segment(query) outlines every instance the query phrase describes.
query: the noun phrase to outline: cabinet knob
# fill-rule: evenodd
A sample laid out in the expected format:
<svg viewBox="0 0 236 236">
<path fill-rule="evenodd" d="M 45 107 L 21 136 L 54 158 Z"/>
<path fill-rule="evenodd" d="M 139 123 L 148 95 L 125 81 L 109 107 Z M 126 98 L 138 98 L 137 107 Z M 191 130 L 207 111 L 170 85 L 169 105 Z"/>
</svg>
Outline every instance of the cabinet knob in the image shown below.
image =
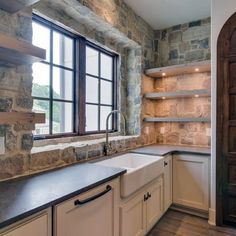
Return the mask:
<svg viewBox="0 0 236 236">
<path fill-rule="evenodd" d="M 152 195 L 148 192 L 147 194 L 148 198 L 151 198 Z"/>
<path fill-rule="evenodd" d="M 148 199 L 148 194 L 144 194 L 144 201 L 147 201 Z"/>
<path fill-rule="evenodd" d="M 166 161 L 164 161 L 164 166 L 167 166 L 168 164 L 168 162 Z"/>
</svg>

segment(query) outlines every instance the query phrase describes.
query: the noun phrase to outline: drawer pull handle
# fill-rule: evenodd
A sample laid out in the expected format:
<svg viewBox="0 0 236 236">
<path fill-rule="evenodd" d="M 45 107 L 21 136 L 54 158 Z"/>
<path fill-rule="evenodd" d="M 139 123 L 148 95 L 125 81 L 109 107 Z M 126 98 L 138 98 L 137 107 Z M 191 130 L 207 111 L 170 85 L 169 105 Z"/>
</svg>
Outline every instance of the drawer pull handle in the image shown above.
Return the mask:
<svg viewBox="0 0 236 236">
<path fill-rule="evenodd" d="M 82 205 L 90 202 L 104 195 L 113 189 L 112 188 L 110 185 L 107 185 L 105 190 L 103 192 L 99 193 L 96 195 L 90 197 L 84 200 L 75 200 L 74 205 Z"/>
</svg>

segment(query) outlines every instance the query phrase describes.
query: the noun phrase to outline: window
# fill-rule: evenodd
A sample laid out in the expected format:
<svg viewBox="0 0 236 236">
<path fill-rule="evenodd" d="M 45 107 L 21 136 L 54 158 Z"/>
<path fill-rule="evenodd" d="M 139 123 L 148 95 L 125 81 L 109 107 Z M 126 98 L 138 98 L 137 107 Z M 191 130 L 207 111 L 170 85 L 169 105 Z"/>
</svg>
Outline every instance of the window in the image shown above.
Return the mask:
<svg viewBox="0 0 236 236">
<path fill-rule="evenodd" d="M 40 138 L 70 135 L 82 135 L 92 133 L 98 133 L 102 132 L 106 129 L 105 124 L 107 115 L 116 107 L 116 55 L 88 41 L 84 38 L 59 27 L 37 16 L 34 16 L 33 23 L 33 44 L 42 48 L 46 49 L 46 60 L 33 65 L 33 85 L 32 94 L 34 101 L 33 111 L 38 112 L 46 113 L 46 124 L 36 124 L 36 128 L 34 133 L 36 138 Z M 118 130 L 115 117 L 113 116 L 109 123 L 109 130 L 114 131 Z"/>
<path fill-rule="evenodd" d="M 112 111 L 113 107 L 113 96 L 112 98 L 113 90 L 113 59 L 112 57 L 101 52 L 93 48 L 86 46 L 86 119 L 86 131 L 97 131 L 97 130 L 101 131 L 106 129 L 106 118 L 108 114 Z M 112 129 L 112 122 L 109 122 L 109 129 Z"/>
</svg>

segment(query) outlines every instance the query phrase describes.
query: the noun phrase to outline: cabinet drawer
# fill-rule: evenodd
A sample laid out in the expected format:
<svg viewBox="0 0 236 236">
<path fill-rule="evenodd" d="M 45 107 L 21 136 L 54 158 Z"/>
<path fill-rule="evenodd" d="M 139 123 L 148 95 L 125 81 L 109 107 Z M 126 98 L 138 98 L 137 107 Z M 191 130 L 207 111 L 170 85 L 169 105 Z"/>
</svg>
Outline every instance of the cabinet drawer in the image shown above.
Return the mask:
<svg viewBox="0 0 236 236">
<path fill-rule="evenodd" d="M 51 217 L 50 210 L 49 210 L 30 217 L 13 225 L 8 227 L 7 229 L 2 229 L 4 230 L 0 232 L 0 236 L 47 236 L 51 236 Z"/>
<path fill-rule="evenodd" d="M 94 235 L 98 235 L 109 236 L 116 235 L 115 221 L 116 217 L 115 218 L 117 204 L 116 202 L 117 200 L 115 186 L 115 182 L 111 182 L 102 185 L 90 191 L 75 197 L 56 206 L 55 209 L 55 230 L 56 236 L 76 236 L 81 235 L 85 236 Z"/>
</svg>

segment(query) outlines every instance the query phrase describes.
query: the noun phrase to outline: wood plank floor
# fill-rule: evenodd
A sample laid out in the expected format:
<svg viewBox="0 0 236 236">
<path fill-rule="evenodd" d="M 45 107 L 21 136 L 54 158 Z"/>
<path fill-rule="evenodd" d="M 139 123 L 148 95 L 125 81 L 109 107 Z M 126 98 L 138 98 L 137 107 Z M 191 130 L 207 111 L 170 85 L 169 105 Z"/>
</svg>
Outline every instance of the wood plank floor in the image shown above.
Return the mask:
<svg viewBox="0 0 236 236">
<path fill-rule="evenodd" d="M 236 236 L 236 227 L 235 229 L 228 227 L 218 227 L 210 226 L 207 221 L 206 219 L 202 219 L 202 218 L 183 213 L 172 210 L 168 210 L 167 212 L 161 219 L 154 227 L 147 236 Z"/>
</svg>

